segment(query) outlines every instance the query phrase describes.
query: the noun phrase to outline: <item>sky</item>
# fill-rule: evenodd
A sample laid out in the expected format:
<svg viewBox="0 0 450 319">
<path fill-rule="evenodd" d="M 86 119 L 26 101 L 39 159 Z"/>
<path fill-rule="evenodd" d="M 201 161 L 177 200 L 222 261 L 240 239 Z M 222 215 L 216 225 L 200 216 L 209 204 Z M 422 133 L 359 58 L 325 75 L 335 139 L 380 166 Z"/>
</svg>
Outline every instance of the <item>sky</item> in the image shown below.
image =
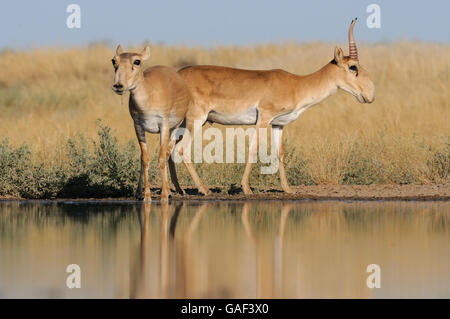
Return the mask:
<svg viewBox="0 0 450 319">
<path fill-rule="evenodd" d="M 0 49 L 28 49 L 53 46 L 83 46 L 98 42 L 104 42 L 110 45 L 121 43 L 125 45 L 141 44 L 145 41 L 156 43 L 211 46 L 220 45 L 247 45 L 295 40 L 299 42 L 312 41 L 345 42 L 347 38 L 347 28 L 352 18 L 359 17 L 355 32 L 356 40 L 368 43 L 403 40 L 417 40 L 450 43 L 450 0 L 430 0 L 426 1 L 412 0 L 374 0 L 370 1 L 332 0 L 301 1 L 297 0 L 160 0 L 143 1 L 133 0 L 69 0 L 47 0 L 33 1 L 15 0 L 1 3 L 0 12 Z M 72 3 L 80 5 L 81 28 L 67 28 L 66 21 L 70 13 L 66 13 L 67 6 Z M 378 4 L 380 9 L 380 28 L 369 28 L 366 22 L 367 18 L 371 13 L 365 12 L 369 4 Z"/>
</svg>

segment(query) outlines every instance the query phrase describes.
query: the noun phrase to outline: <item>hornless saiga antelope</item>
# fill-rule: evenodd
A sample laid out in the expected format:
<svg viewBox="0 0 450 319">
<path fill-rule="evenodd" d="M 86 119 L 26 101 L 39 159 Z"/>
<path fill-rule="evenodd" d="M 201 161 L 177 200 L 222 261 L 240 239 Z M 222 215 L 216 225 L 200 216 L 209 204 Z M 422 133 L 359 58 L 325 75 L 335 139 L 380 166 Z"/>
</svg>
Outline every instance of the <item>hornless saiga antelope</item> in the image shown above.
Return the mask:
<svg viewBox="0 0 450 319">
<path fill-rule="evenodd" d="M 288 185 L 284 164 L 284 149 L 282 141 L 283 127 L 297 119 L 301 113 L 311 106 L 320 102 L 327 97 L 333 94 L 340 88 L 355 96 L 360 103 L 372 103 L 375 95 L 374 85 L 365 69 L 360 66 L 356 46 L 353 35 L 353 30 L 356 19 L 351 22 L 348 33 L 349 47 L 349 56 L 344 56 L 342 49 L 336 46 L 334 53 L 334 59 L 319 70 L 309 75 L 300 76 L 281 70 L 248 70 L 217 66 L 190 66 L 182 68 L 178 72 L 188 85 L 194 101 L 194 107 L 189 108 L 186 119 L 186 129 L 195 135 L 194 128 L 194 121 L 199 121 L 203 124 L 207 122 L 228 125 L 256 125 L 256 132 L 253 136 L 249 148 L 249 156 L 241 183 L 245 194 L 252 194 L 248 181 L 252 163 L 259 147 L 258 142 L 259 129 L 272 125 L 272 136 L 275 140 L 277 151 L 281 185 L 284 191 L 290 193 L 295 191 Z M 204 193 L 208 192 L 194 172 L 192 176 L 199 189 Z M 182 141 L 185 146 L 190 144 L 190 134 L 184 134 Z M 196 125 L 200 130 L 202 125 Z"/>
<path fill-rule="evenodd" d="M 168 161 L 171 177 L 177 192 L 183 193 L 177 181 L 174 163 L 169 155 L 176 141 L 169 143 L 171 132 L 182 124 L 185 118 L 187 110 L 192 102 L 191 94 L 180 75 L 173 68 L 162 66 L 149 67 L 144 71 L 142 67 L 143 61 L 149 58 L 150 52 L 148 46 L 140 53 L 123 52 L 120 44 L 112 61 L 115 70 L 114 81 L 112 88 L 115 93 L 121 95 L 128 90 L 130 94 L 129 101 L 129 110 L 134 122 L 135 130 L 141 151 L 141 166 L 139 182 L 136 196 L 147 201 L 151 201 L 148 177 L 149 158 L 147 151 L 145 132 L 154 133 L 160 133 L 160 145 L 159 162 L 162 178 L 161 200 L 167 202 L 170 190 L 168 183 L 166 162 Z M 193 171 L 192 163 L 186 163 L 189 173 Z M 144 181 L 144 194 L 141 186 Z"/>
</svg>

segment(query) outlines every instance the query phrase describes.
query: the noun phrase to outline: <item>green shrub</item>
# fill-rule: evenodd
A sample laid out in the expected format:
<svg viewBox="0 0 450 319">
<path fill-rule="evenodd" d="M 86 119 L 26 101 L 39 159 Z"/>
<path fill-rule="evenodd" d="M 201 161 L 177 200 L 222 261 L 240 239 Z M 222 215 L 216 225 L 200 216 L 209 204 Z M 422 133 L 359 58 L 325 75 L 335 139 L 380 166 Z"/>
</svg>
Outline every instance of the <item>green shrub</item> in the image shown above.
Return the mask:
<svg viewBox="0 0 450 319">
<path fill-rule="evenodd" d="M 435 150 L 431 160 L 428 161 L 427 165 L 430 171 L 432 177 L 435 177 L 435 179 L 439 179 L 448 180 L 450 177 L 450 143 L 446 143 L 446 146 L 441 150 Z"/>
<path fill-rule="evenodd" d="M 290 144 L 287 144 L 285 150 L 285 161 L 284 159 L 286 169 L 286 173 L 288 181 L 292 185 L 311 185 L 315 184 L 315 183 L 308 170 L 308 166 L 306 161 L 302 157 L 299 152 L 297 152 L 294 146 Z"/>
<path fill-rule="evenodd" d="M 21 196 L 23 187 L 25 188 L 32 174 L 31 153 L 27 146 L 23 146 L 16 148 L 10 147 L 8 140 L 5 140 L 0 143 L 0 196 Z"/>
<path fill-rule="evenodd" d="M 93 197 L 97 198 L 106 197 L 129 197 L 133 196 L 137 183 L 139 164 L 139 154 L 133 142 L 129 143 L 123 147 L 119 146 L 117 140 L 110 128 L 98 122 L 98 141 L 93 141 L 91 151 L 87 142 L 82 135 L 68 140 L 67 147 L 68 161 L 63 165 L 48 167 L 42 164 L 33 164 L 31 160 L 31 153 L 27 145 L 16 148 L 11 147 L 6 139 L 0 144 L 0 196 L 7 196 L 36 199 L 62 197 L 80 198 Z"/>
<path fill-rule="evenodd" d="M 345 167 L 343 176 L 342 181 L 343 184 L 347 184 L 366 185 L 376 183 L 381 183 L 386 182 L 382 179 L 383 174 L 381 174 L 383 168 L 381 164 L 376 157 L 369 158 L 364 156 L 363 147 L 359 142 L 355 142 L 355 143 L 351 150 Z"/>
<path fill-rule="evenodd" d="M 83 136 L 79 135 L 77 140 L 71 138 L 68 142 L 68 150 L 70 169 L 70 176 L 61 191 L 59 195 L 63 197 L 131 197 L 134 193 L 137 183 L 139 164 L 138 152 L 133 142 L 130 141 L 123 149 L 120 149 L 116 138 L 109 127 L 103 125 L 98 120 L 98 141 L 93 141 L 93 153 L 90 152 L 86 141 Z"/>
<path fill-rule="evenodd" d="M 47 167 L 42 164 L 37 165 L 33 165 L 31 170 L 31 174 L 27 180 L 29 180 L 21 186 L 20 191 L 20 196 L 24 198 L 35 199 L 49 199 L 57 197 L 61 189 L 65 184 L 67 179 L 67 175 L 65 171 L 62 166 L 51 167 Z"/>
</svg>

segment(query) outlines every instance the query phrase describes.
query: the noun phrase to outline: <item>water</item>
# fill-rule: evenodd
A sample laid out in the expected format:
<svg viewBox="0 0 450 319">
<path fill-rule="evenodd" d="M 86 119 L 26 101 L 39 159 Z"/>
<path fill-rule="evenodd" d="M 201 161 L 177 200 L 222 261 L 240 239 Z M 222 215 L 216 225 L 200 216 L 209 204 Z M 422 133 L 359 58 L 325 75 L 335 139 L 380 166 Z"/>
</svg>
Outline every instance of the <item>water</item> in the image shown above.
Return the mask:
<svg viewBox="0 0 450 319">
<path fill-rule="evenodd" d="M 309 298 L 343 298 L 440 297 L 450 298 L 450 202 L 287 202 L 267 201 L 263 202 L 199 202 L 146 205 L 132 202 L 90 203 L 0 202 L 0 298 L 28 297 L 35 298 Z M 69 289 L 66 285 L 67 274 L 66 267 L 70 264 L 78 264 L 81 270 L 81 289 Z M 381 288 L 369 289 L 366 282 L 369 275 L 366 271 L 369 264 L 379 264 L 381 271 L 380 280 Z"/>
</svg>

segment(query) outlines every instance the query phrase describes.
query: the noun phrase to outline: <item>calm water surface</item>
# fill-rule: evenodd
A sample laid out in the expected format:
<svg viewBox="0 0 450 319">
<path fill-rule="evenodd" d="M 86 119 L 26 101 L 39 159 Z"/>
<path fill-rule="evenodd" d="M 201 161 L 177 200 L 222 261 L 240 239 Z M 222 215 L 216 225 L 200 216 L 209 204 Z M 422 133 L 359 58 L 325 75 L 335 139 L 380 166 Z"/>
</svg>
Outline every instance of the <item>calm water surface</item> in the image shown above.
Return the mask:
<svg viewBox="0 0 450 319">
<path fill-rule="evenodd" d="M 441 297 L 450 298 L 450 202 L 278 202 L 235 202 L 173 203 L 169 205 L 115 202 L 102 203 L 0 202 L 0 298 L 186 298 L 342 298 Z M 378 264 L 381 268 L 381 289 L 369 289 L 365 281 L 370 274 L 365 271 L 369 264 Z M 77 263 L 81 269 L 81 289 L 68 289 L 66 266 Z"/>
</svg>

